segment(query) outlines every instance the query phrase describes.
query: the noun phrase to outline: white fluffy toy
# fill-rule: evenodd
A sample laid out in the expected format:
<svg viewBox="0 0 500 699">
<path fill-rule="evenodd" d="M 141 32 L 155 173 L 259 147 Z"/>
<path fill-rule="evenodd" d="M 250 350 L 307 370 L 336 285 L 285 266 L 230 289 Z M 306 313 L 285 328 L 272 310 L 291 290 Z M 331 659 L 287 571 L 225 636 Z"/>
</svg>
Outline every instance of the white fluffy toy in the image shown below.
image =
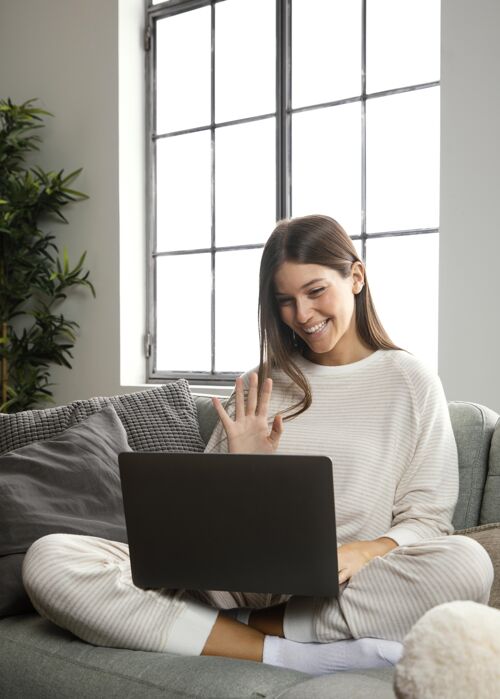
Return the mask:
<svg viewBox="0 0 500 699">
<path fill-rule="evenodd" d="M 427 612 L 412 628 L 405 638 L 403 655 L 395 670 L 394 689 L 398 699 L 500 699 L 500 610 L 470 601 L 455 601 L 437 606 Z"/>
</svg>

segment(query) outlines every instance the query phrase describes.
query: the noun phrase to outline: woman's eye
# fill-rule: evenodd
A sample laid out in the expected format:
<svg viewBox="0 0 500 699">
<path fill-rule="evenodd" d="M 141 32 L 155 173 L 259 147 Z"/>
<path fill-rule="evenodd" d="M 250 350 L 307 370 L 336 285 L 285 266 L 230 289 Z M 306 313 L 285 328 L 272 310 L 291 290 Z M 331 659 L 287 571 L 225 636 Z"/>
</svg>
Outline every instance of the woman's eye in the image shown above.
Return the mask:
<svg viewBox="0 0 500 699">
<path fill-rule="evenodd" d="M 285 305 L 289 305 L 291 302 L 291 300 L 289 299 L 283 298 L 285 299 L 278 299 L 278 304 L 281 306 Z"/>
<path fill-rule="evenodd" d="M 326 289 L 323 287 L 320 288 L 312 289 L 310 292 L 311 295 L 318 295 Z"/>
</svg>

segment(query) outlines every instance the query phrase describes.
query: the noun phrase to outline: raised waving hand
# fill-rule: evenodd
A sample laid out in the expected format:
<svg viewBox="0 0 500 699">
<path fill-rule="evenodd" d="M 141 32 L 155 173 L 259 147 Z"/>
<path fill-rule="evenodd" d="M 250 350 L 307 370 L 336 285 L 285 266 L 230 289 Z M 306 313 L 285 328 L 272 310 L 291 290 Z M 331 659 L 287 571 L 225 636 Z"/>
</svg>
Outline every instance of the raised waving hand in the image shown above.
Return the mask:
<svg viewBox="0 0 500 699">
<path fill-rule="evenodd" d="M 242 377 L 237 378 L 235 384 L 235 419 L 231 419 L 217 397 L 212 399 L 228 438 L 228 452 L 233 453 L 272 453 L 277 449 L 283 429 L 283 423 L 281 415 L 276 415 L 270 432 L 268 424 L 268 411 L 270 398 L 272 390 L 272 378 L 267 378 L 264 382 L 260 398 L 258 400 L 258 376 L 256 372 L 252 372 L 249 377 L 249 384 L 247 402 L 245 407 L 244 387 Z"/>
</svg>

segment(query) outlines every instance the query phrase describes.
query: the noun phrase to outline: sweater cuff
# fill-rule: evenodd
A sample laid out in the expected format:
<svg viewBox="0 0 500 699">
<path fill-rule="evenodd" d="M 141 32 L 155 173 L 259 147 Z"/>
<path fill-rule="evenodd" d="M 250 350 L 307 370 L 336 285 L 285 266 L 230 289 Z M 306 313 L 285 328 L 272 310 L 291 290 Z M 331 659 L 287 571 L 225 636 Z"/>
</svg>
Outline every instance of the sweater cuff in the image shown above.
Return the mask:
<svg viewBox="0 0 500 699">
<path fill-rule="evenodd" d="M 419 534 L 412 529 L 407 527 L 401 526 L 397 526 L 392 528 L 378 538 L 383 538 L 385 537 L 393 539 L 399 546 L 403 546 L 419 542 L 423 539 Z"/>
<path fill-rule="evenodd" d="M 315 631 L 313 620 L 315 605 L 315 599 L 311 597 L 293 596 L 286 603 L 283 621 L 283 631 L 285 639 L 301 642 L 314 642 L 318 640 Z"/>
</svg>

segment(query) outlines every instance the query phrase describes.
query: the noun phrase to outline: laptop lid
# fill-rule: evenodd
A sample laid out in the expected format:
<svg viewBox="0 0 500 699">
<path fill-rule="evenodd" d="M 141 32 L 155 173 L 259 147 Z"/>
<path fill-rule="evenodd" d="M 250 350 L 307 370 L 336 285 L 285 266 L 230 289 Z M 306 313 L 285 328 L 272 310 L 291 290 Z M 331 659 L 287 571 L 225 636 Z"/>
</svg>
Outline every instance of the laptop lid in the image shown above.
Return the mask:
<svg viewBox="0 0 500 699">
<path fill-rule="evenodd" d="M 310 596 L 338 596 L 337 548 L 331 459 L 325 456 L 125 452 L 119 455 L 119 462 L 133 583 L 140 588 L 194 589 L 277 593 Z"/>
</svg>

